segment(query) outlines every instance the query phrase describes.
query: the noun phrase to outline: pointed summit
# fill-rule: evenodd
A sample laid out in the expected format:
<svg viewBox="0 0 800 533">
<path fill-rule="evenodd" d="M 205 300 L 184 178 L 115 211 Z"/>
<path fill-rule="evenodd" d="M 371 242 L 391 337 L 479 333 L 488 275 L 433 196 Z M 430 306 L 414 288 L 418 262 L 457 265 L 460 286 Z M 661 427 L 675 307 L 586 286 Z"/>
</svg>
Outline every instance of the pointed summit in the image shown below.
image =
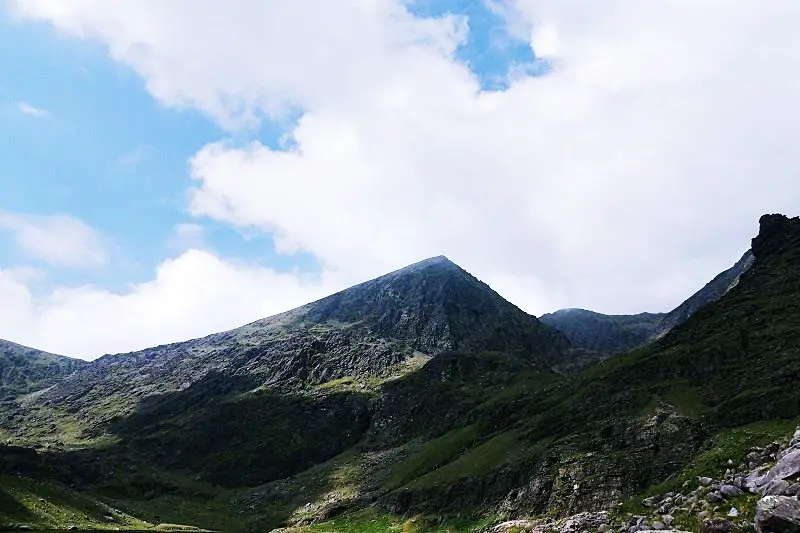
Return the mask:
<svg viewBox="0 0 800 533">
<path fill-rule="evenodd" d="M 542 366 L 553 367 L 569 348 L 569 342 L 563 334 L 545 325 L 504 299 L 489 287 L 442 255 L 416 263 L 288 312 L 263 319 L 233 330 L 190 341 L 152 348 L 138 352 L 103 357 L 88 365 L 87 370 L 65 381 L 45 396 L 58 402 L 67 397 L 79 397 L 100 383 L 110 387 L 108 380 L 100 379 L 112 366 L 121 382 L 114 384 L 123 390 L 132 382 L 149 394 L 192 385 L 211 373 L 245 379 L 250 384 L 290 389 L 323 383 L 345 377 L 385 377 L 397 371 L 397 366 L 417 356 L 432 357 L 447 351 L 472 352 L 499 351 Z M 135 382 L 134 376 L 147 376 Z"/>
<path fill-rule="evenodd" d="M 569 344 L 565 337 L 544 325 L 503 298 L 488 286 L 445 257 L 437 256 L 419 262 L 330 296 L 307 306 L 304 321 L 315 323 L 335 322 L 339 323 L 358 324 L 383 337 L 399 340 L 422 352 L 433 355 L 446 351 L 471 351 L 490 350 L 511 353 L 527 359 L 542 361 L 555 359 Z"/>
</svg>

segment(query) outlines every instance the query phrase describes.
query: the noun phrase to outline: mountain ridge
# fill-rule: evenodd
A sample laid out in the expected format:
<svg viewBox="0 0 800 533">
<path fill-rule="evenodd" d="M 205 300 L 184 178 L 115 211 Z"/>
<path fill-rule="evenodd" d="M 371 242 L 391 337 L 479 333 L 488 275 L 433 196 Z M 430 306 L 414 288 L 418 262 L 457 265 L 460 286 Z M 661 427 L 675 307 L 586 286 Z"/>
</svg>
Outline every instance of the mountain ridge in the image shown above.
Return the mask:
<svg viewBox="0 0 800 533">
<path fill-rule="evenodd" d="M 742 275 L 752 266 L 754 259 L 752 250 L 747 250 L 734 265 L 719 274 L 674 309 L 665 313 L 641 313 L 633 315 L 608 315 L 584 309 L 574 308 L 563 309 L 540 316 L 542 322 L 561 331 L 567 336 L 574 347 L 598 354 L 595 359 L 640 347 L 660 339 L 676 326 L 684 322 L 702 307 L 719 299 L 737 284 Z"/>
</svg>

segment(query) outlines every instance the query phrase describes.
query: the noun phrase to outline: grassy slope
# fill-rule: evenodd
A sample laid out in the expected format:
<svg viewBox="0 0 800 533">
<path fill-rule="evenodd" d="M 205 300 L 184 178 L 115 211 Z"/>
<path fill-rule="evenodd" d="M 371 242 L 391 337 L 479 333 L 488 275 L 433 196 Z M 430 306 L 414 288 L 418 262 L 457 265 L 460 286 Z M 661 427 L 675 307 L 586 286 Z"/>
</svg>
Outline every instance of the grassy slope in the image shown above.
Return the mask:
<svg viewBox="0 0 800 533">
<path fill-rule="evenodd" d="M 12 528 L 16 525 L 23 524 L 34 527 L 66 529 L 70 527 L 85 529 L 131 529 L 136 530 L 149 529 L 153 526 L 99 500 L 77 492 L 64 485 L 54 482 L 44 482 L 9 476 L 0 476 L 0 528 Z"/>
</svg>

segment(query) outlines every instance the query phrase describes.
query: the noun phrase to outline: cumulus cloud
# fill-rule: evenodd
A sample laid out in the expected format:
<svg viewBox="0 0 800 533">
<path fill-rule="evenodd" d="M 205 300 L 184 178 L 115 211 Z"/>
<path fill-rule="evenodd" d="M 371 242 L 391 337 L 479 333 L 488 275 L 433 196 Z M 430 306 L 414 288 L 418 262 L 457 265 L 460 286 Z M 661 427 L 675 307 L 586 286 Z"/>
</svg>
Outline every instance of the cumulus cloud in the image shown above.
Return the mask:
<svg viewBox="0 0 800 533">
<path fill-rule="evenodd" d="M 22 113 L 26 115 L 32 116 L 36 118 L 43 118 L 48 116 L 50 112 L 45 109 L 36 107 L 24 101 L 18 101 L 17 104 L 17 109 Z"/>
<path fill-rule="evenodd" d="M 81 267 L 96 267 L 105 265 L 108 260 L 108 255 L 103 237 L 99 232 L 79 219 L 66 215 L 35 215 L 4 212 L 0 211 L 0 231 L 5 230 L 11 232 L 16 243 L 25 254 L 34 259 L 41 260 L 55 266 L 76 268 Z"/>
<path fill-rule="evenodd" d="M 159 265 L 153 280 L 131 286 L 127 291 L 116 293 L 90 286 L 57 289 L 44 295 L 36 295 L 27 286 L 17 271 L 0 270 L 0 337 L 57 353 L 90 359 L 106 353 L 124 352 L 160 344 L 188 339 L 236 327 L 255 319 L 289 309 L 322 296 L 329 291 L 342 287 L 332 278 L 316 278 L 304 279 L 291 274 L 282 274 L 266 268 L 226 261 L 207 251 L 190 250 Z"/>
<path fill-rule="evenodd" d="M 614 0 L 589 4 L 576 0 L 518 0 L 494 9 L 507 17 L 512 34 L 524 37 L 552 66 L 548 76 L 516 75 L 507 91 L 483 92 L 473 72 L 453 57 L 469 26 L 458 15 L 428 20 L 413 16 L 400 0 L 330 2 L 326 0 L 203 2 L 140 2 L 15 0 L 18 15 L 48 21 L 66 33 L 103 42 L 112 58 L 138 71 L 153 97 L 168 105 L 200 109 L 229 129 L 253 125 L 264 117 L 280 118 L 291 110 L 301 113 L 285 150 L 275 150 L 256 142 L 246 147 L 221 141 L 204 147 L 191 159 L 191 213 L 240 227 L 274 234 L 283 251 L 305 250 L 352 282 L 428 255 L 447 254 L 522 307 L 537 314 L 561 307 L 581 306 L 609 313 L 669 309 L 735 260 L 747 248 L 759 215 L 770 210 L 792 213 L 800 203 L 796 141 L 800 133 L 800 55 L 800 4 L 792 0 L 763 3 L 740 0 L 662 1 Z"/>
</svg>

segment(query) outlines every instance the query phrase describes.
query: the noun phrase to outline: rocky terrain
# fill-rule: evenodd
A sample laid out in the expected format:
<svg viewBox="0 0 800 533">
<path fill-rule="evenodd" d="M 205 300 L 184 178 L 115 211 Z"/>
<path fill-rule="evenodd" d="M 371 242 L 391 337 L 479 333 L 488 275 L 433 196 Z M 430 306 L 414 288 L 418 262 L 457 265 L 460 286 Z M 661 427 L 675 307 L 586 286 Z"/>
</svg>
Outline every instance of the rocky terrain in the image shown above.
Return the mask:
<svg viewBox="0 0 800 533">
<path fill-rule="evenodd" d="M 168 524 L 189 524 L 225 531 L 262 531 L 280 527 L 293 531 L 648 531 L 794 531 L 797 439 L 790 440 L 800 418 L 800 219 L 767 214 L 752 245 L 752 265 L 727 285 L 723 295 L 691 313 L 690 317 L 647 346 L 611 357 L 579 372 L 559 371 L 585 356 L 565 336 L 521 311 L 446 258 L 433 258 L 276 317 L 203 339 L 98 359 L 36 394 L 18 395 L 0 406 L 0 523 L 56 526 L 169 528 Z"/>
<path fill-rule="evenodd" d="M 741 276 L 752 266 L 754 259 L 752 251 L 748 250 L 733 266 L 721 273 L 672 311 L 665 313 L 642 313 L 634 315 L 607 315 L 582 309 L 564 309 L 539 317 L 542 322 L 563 332 L 568 338 L 574 347 L 603 356 L 619 353 L 643 346 L 662 337 L 675 327 L 684 322 L 702 307 L 719 299 L 738 283 Z"/>
<path fill-rule="evenodd" d="M 783 533 L 800 531 L 800 428 L 798 426 L 787 446 L 776 440 L 767 446 L 750 449 L 743 463 L 736 465 L 729 459 L 723 476 L 716 479 L 708 476 L 698 476 L 684 481 L 678 489 L 652 495 L 641 500 L 641 514 L 612 509 L 595 512 L 586 512 L 560 519 L 547 518 L 527 520 L 521 519 L 507 521 L 488 527 L 488 533 L 570 533 L 584 531 L 631 533 L 649 531 L 656 531 L 680 533 L 681 529 L 672 529 L 678 524 L 690 531 L 699 531 L 703 533 L 727 533 L 739 531 L 750 531 Z"/>
</svg>

